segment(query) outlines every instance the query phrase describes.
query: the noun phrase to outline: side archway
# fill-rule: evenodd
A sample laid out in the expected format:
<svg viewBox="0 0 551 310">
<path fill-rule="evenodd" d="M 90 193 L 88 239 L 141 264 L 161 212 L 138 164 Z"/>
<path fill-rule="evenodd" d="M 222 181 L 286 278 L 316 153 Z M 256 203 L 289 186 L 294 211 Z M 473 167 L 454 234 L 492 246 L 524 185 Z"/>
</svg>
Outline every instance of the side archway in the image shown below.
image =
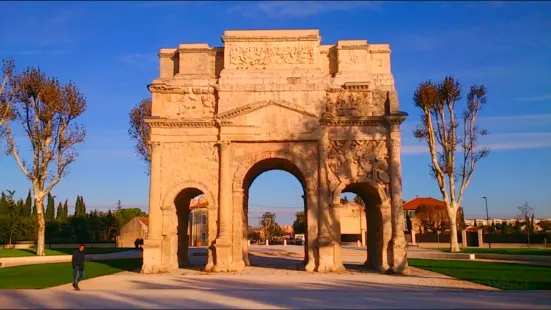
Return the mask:
<svg viewBox="0 0 551 310">
<path fill-rule="evenodd" d="M 189 226 L 190 201 L 197 196 L 204 195 L 208 203 L 207 210 L 207 242 L 208 248 L 207 263 L 204 269 L 209 270 L 213 268 L 215 260 L 213 246 L 217 232 L 217 202 L 216 197 L 207 185 L 201 182 L 188 180 L 179 183 L 166 192 L 162 201 L 163 223 L 162 227 L 163 235 L 163 246 L 170 249 L 162 252 L 169 253 L 167 257 L 162 259 L 173 269 L 190 265 L 188 252 L 190 243 L 188 233 Z"/>
<path fill-rule="evenodd" d="M 392 238 L 392 227 L 390 198 L 387 192 L 387 185 L 373 180 L 369 178 L 361 177 L 363 178 L 345 179 L 334 189 L 332 197 L 333 205 L 340 205 L 341 195 L 346 192 L 353 193 L 359 196 L 364 201 L 367 223 L 367 235 L 366 239 L 367 243 L 367 256 L 366 265 L 380 271 L 387 271 L 389 268 L 388 258 L 390 249 L 389 244 Z"/>
</svg>

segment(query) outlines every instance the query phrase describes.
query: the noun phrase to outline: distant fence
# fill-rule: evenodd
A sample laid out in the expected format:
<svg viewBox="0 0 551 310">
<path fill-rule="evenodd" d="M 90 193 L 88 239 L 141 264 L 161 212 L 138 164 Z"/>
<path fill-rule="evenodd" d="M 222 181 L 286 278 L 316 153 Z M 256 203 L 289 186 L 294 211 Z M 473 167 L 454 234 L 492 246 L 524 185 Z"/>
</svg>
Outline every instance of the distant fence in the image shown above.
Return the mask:
<svg viewBox="0 0 551 310">
<path fill-rule="evenodd" d="M 526 234 L 501 234 L 483 234 L 483 242 L 486 243 L 520 243 L 518 244 L 528 243 Z M 446 232 L 439 235 L 432 233 L 416 234 L 416 242 L 425 243 L 434 243 L 439 242 L 450 243 L 450 232 Z M 530 235 L 530 243 L 535 244 L 544 244 L 547 237 L 549 243 L 549 235 L 543 234 L 538 234 Z M 468 246 L 478 246 L 478 232 L 467 232 L 467 240 Z M 462 236 L 461 232 L 458 232 L 458 242 L 462 244 Z M 412 237 L 408 234 L 406 238 L 410 241 Z"/>
<path fill-rule="evenodd" d="M 432 233 L 426 233 L 424 234 L 417 234 L 415 235 L 416 239 L 416 242 L 428 242 L 433 243 L 440 242 L 449 243 L 450 241 L 451 235 L 448 233 L 444 233 L 439 235 Z M 458 242 L 462 244 L 462 235 L 459 231 L 458 236 Z"/>
</svg>

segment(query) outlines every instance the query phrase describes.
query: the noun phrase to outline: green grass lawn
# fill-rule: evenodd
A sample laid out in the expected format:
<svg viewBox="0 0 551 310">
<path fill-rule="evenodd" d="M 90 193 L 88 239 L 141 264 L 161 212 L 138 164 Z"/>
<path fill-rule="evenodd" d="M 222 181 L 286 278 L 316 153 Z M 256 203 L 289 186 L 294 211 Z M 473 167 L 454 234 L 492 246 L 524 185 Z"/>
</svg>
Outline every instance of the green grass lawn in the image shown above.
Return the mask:
<svg viewBox="0 0 551 310">
<path fill-rule="evenodd" d="M 416 259 L 408 259 L 409 265 L 415 267 L 443 274 L 463 280 L 469 281 L 493 287 L 504 290 L 551 290 L 551 267 L 519 264 L 511 263 L 446 260 Z"/>
<path fill-rule="evenodd" d="M 462 253 L 477 254 L 500 254 L 521 255 L 534 255 L 547 256 L 551 256 L 551 249 L 531 248 L 462 248 L 461 251 Z M 445 252 L 449 252 L 449 248 L 444 249 L 437 249 Z"/>
<path fill-rule="evenodd" d="M 70 263 L 52 263 L 48 264 L 40 264 L 0 268 L 0 289 L 41 289 L 65 284 L 72 283 L 73 271 Z M 85 264 L 85 276 L 83 280 L 116 273 L 123 271 L 131 271 L 139 269 L 142 264 L 142 259 L 123 259 L 119 260 L 97 261 L 87 261 Z"/>
<path fill-rule="evenodd" d="M 36 254 L 36 249 L 0 249 L 0 258 L 7 257 L 12 257 L 35 256 Z M 134 248 L 87 248 L 85 251 L 86 254 L 105 254 L 126 251 Z M 45 255 L 71 255 L 77 249 L 71 248 L 65 249 L 45 249 Z"/>
</svg>

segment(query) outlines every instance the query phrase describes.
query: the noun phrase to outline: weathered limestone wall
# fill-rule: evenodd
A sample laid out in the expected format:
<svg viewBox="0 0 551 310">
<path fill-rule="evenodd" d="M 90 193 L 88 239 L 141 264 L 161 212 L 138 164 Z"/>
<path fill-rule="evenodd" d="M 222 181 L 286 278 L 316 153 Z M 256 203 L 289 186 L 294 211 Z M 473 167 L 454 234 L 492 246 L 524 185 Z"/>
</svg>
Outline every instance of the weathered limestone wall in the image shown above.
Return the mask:
<svg viewBox="0 0 551 310">
<path fill-rule="evenodd" d="M 203 191 L 209 200 L 209 262 L 205 269 L 217 271 L 241 270 L 248 263 L 246 241 L 246 203 L 251 180 L 244 180 L 252 168 L 257 175 L 271 169 L 293 170 L 295 165 L 303 176 L 308 214 L 308 227 L 305 264 L 307 270 L 334 271 L 343 269 L 340 246 L 340 194 L 352 186 L 370 201 L 370 212 L 376 215 L 369 219 L 370 264 L 381 270 L 392 269 L 399 272 L 406 270 L 401 214 L 401 185 L 399 124 L 406 116 L 400 112 L 390 64 L 390 47 L 386 44 L 370 44 L 365 40 L 342 40 L 333 45 L 321 45 L 319 30 L 267 30 L 263 31 L 225 31 L 222 37 L 224 47 L 210 47 L 206 44 L 180 44 L 177 49 L 161 49 L 160 54 L 160 76 L 148 87 L 152 94 L 151 140 L 153 144 L 150 195 L 150 230 L 145 248 L 143 272 L 158 272 L 175 268 L 175 242 L 178 221 L 173 203 L 174 197 L 183 189 L 193 187 Z"/>
</svg>

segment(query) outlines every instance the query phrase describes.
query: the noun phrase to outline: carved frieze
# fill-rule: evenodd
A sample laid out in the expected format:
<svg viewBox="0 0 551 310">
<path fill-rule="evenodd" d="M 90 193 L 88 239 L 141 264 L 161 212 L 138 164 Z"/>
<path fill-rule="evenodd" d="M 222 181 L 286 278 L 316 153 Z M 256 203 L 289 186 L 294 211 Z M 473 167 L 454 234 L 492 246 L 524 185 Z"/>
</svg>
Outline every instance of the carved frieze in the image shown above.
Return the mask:
<svg viewBox="0 0 551 310">
<path fill-rule="evenodd" d="M 171 114 L 173 117 L 181 119 L 188 118 L 212 118 L 214 114 L 215 108 L 215 99 L 214 95 L 204 94 L 198 94 L 190 93 L 185 95 L 179 94 L 172 94 L 170 100 L 170 104 L 173 110 Z"/>
<path fill-rule="evenodd" d="M 338 140 L 329 142 L 329 147 L 327 161 L 327 167 L 330 172 L 331 176 L 329 180 L 331 186 L 345 178 L 369 178 L 375 182 L 385 184 L 386 187 L 390 181 L 388 151 L 387 153 L 386 141 L 382 140 Z"/>
<path fill-rule="evenodd" d="M 238 69 L 247 69 L 251 67 L 254 68 L 269 65 L 298 64 L 310 64 L 314 63 L 314 51 L 313 46 L 301 44 L 286 44 L 282 45 L 277 45 L 269 46 L 265 45 L 259 46 L 236 46 L 228 50 L 229 59 L 229 63 L 233 65 L 239 66 Z"/>
<path fill-rule="evenodd" d="M 377 115 L 382 115 L 384 110 L 384 106 L 380 107 L 374 103 L 372 91 L 352 91 L 345 90 L 338 92 L 328 92 L 326 99 L 326 111 L 330 114 L 335 116 L 348 117 L 370 116 Z"/>
</svg>

